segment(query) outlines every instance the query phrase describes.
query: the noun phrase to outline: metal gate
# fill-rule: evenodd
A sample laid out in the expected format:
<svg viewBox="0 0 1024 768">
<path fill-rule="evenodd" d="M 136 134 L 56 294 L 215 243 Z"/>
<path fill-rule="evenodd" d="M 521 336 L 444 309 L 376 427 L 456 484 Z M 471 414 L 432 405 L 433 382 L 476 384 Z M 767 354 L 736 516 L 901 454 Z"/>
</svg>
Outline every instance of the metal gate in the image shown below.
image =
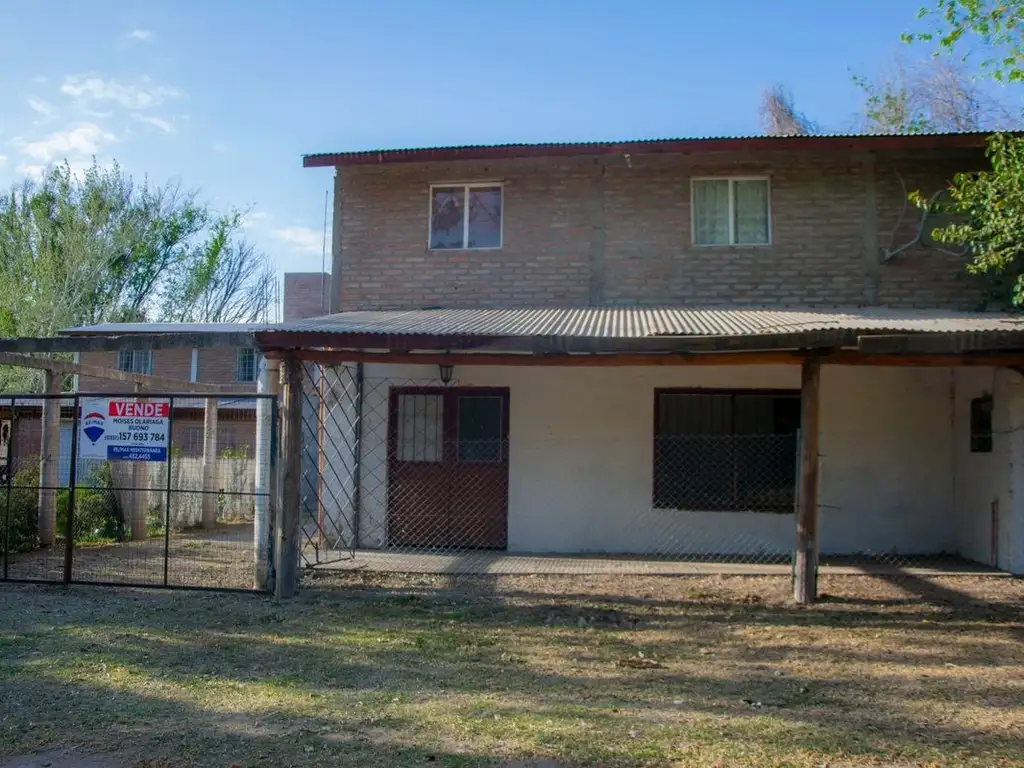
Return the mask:
<svg viewBox="0 0 1024 768">
<path fill-rule="evenodd" d="M 272 571 L 272 476 L 275 471 L 277 404 L 274 396 L 247 394 L 113 393 L 5 396 L 0 401 L 0 576 L 3 580 L 248 590 L 265 588 Z M 100 442 L 112 434 L 125 436 L 133 450 L 115 450 Z"/>
</svg>

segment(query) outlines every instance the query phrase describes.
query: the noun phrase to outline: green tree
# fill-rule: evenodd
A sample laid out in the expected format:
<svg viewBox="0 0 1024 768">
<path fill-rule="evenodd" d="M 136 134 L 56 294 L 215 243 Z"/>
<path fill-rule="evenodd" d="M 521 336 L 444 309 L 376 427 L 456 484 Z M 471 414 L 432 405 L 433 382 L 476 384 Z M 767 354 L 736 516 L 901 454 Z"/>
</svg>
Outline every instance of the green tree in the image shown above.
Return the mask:
<svg viewBox="0 0 1024 768">
<path fill-rule="evenodd" d="M 241 217 L 238 213 L 218 214 L 175 185 L 151 186 L 146 179 L 139 185 L 117 166 L 104 170 L 94 165 L 79 177 L 66 165 L 53 168 L 38 182 L 26 181 L 0 196 L 0 334 L 7 336 L 50 336 L 67 327 L 103 322 L 136 321 L 248 322 L 266 319 L 272 299 L 273 271 L 266 256 L 241 239 Z M 0 388 L 32 388 L 39 377 L 25 370 L 0 370 Z"/>
<path fill-rule="evenodd" d="M 987 155 L 991 167 L 975 172 L 957 174 L 951 185 L 948 199 L 941 204 L 945 211 L 954 215 L 954 223 L 935 231 L 932 235 L 941 242 L 966 244 L 973 257 L 968 270 L 985 277 L 992 288 L 992 299 L 1017 307 L 1024 306 L 1024 151 L 1024 139 L 1011 134 L 995 133 L 988 142 Z M 922 9 L 918 16 L 935 24 L 934 31 L 904 35 L 904 41 L 936 45 L 939 52 L 949 55 L 958 53 L 970 41 L 980 44 L 983 58 L 979 70 L 999 83 L 1018 83 L 1024 80 L 1024 0 L 937 0 L 935 7 Z M 962 57 L 961 62 L 978 54 L 973 51 Z"/>
</svg>

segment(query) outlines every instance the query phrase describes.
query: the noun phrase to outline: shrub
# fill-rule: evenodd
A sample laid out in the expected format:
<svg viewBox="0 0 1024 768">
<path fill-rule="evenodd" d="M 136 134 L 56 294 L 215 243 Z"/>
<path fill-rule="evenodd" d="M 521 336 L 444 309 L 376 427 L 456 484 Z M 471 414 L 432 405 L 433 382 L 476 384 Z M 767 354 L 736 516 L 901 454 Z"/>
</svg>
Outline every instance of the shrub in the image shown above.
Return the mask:
<svg viewBox="0 0 1024 768">
<path fill-rule="evenodd" d="M 87 479 L 75 491 L 74 530 L 74 542 L 79 543 L 94 543 L 116 541 L 121 541 L 127 538 L 123 514 L 115 492 L 112 471 L 109 462 L 103 462 L 92 469 Z M 66 529 L 70 495 L 69 490 L 63 490 L 58 493 L 57 504 L 57 515 L 58 535 L 62 535 Z"/>
<path fill-rule="evenodd" d="M 13 478 L 9 504 L 5 504 L 7 490 L 0 488 L 0 549 L 6 540 L 10 552 L 25 552 L 33 550 L 38 547 L 38 501 L 39 469 L 38 458 L 34 461 L 27 459 L 28 466 L 15 474 Z"/>
</svg>

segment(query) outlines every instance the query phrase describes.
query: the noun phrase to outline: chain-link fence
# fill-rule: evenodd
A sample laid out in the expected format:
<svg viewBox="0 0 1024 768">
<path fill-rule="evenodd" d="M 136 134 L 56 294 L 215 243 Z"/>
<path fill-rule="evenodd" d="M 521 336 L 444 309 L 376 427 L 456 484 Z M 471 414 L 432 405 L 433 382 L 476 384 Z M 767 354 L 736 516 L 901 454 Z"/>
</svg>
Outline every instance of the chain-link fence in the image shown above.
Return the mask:
<svg viewBox="0 0 1024 768">
<path fill-rule="evenodd" d="M 510 435 L 512 401 L 508 388 L 463 385 L 432 378 L 373 378 L 364 376 L 359 366 L 307 366 L 304 393 L 302 479 L 305 566 L 433 572 L 664 573 L 700 572 L 716 566 L 729 566 L 741 572 L 749 565 L 787 572 L 793 551 L 798 433 L 667 437 L 645 442 L 599 445 L 585 435 Z"/>
<path fill-rule="evenodd" d="M 336 366 L 307 365 L 304 393 L 302 479 L 305 567 L 453 573 L 790 573 L 794 559 L 799 481 L 800 425 L 799 394 L 792 392 L 655 390 L 654 413 L 596 414 L 585 409 L 564 416 L 519 390 L 431 377 L 373 377 L 356 364 Z M 999 530 L 996 512 L 960 520 L 940 493 L 922 495 L 899 484 L 878 483 L 828 454 L 819 456 L 819 548 L 821 565 L 835 573 L 916 569 L 975 570 L 997 562 L 987 539 Z"/>
<path fill-rule="evenodd" d="M 105 394 L 101 395 L 31 395 L 0 398 L 0 549 L 3 579 L 11 580 L 244 589 L 263 586 L 270 571 L 272 450 L 276 426 L 276 401 L 263 396 Z"/>
</svg>

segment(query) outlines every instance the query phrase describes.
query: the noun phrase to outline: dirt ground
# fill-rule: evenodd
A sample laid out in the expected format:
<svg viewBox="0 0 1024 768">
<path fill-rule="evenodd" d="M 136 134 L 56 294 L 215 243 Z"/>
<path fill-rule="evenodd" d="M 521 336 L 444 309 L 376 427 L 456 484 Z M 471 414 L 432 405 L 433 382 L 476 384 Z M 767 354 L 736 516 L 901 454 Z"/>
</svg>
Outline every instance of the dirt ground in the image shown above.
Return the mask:
<svg viewBox="0 0 1024 768">
<path fill-rule="evenodd" d="M 775 766 L 851 768 L 866 766 L 1024 766 L 1024 582 L 1005 577 L 892 575 L 823 577 L 821 604 L 802 609 L 790 603 L 788 578 L 758 576 L 382 576 L 339 573 L 306 582 L 297 599 L 284 603 L 256 595 L 0 585 L 0 765 L 63 768 L 190 766 L 402 766 L 406 765 L 591 766 Z"/>
<path fill-rule="evenodd" d="M 221 524 L 209 531 L 192 530 L 172 533 L 167 544 L 167 583 L 172 586 L 197 586 L 236 589 L 250 589 L 253 585 L 253 527 L 251 523 Z M 77 582 L 107 582 L 159 586 L 164 585 L 165 540 L 160 535 L 137 541 L 99 545 L 75 545 L 71 578 Z M 65 551 L 62 543 L 55 547 L 8 555 L 7 573 L 11 579 L 62 582 Z"/>
</svg>

